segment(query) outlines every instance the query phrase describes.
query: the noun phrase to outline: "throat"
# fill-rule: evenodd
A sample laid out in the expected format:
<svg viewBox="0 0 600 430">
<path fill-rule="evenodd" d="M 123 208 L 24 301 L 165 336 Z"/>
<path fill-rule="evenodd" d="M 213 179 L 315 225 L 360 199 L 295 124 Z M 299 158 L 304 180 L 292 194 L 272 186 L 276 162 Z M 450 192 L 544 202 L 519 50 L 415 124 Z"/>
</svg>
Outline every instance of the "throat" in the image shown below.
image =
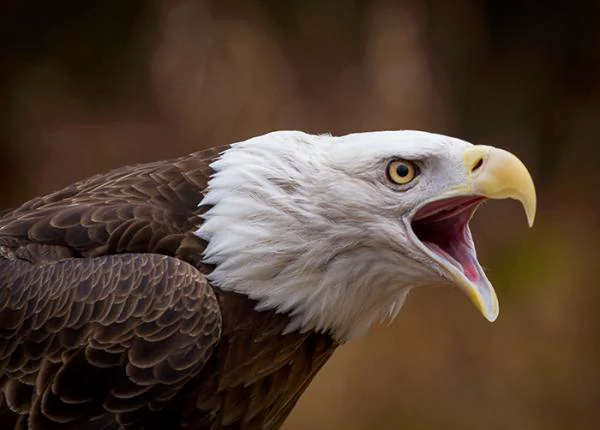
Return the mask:
<svg viewBox="0 0 600 430">
<path fill-rule="evenodd" d="M 281 316 L 285 325 L 279 326 L 283 335 L 314 332 L 329 335 L 336 343 L 344 343 L 365 333 L 374 323 L 392 319 L 399 312 L 412 285 L 404 285 L 407 279 L 413 279 L 418 267 L 407 266 L 398 271 L 397 255 L 387 255 L 384 251 L 367 248 L 359 248 L 333 258 L 325 255 L 318 255 L 314 250 L 294 254 L 294 259 L 282 254 L 268 253 L 254 259 L 243 253 L 218 262 L 208 277 L 216 289 L 245 297 L 259 314 Z M 315 241 L 314 248 L 331 249 L 326 244 Z M 394 277 L 390 276 L 392 265 L 395 269 Z"/>
<path fill-rule="evenodd" d="M 348 232 L 345 225 L 337 224 L 326 218 L 313 217 L 310 229 L 301 218 L 289 219 L 289 211 L 279 212 L 276 206 L 248 204 L 254 215 L 233 219 L 230 215 L 244 213 L 244 209 L 236 199 L 235 204 L 222 200 L 203 215 L 204 221 L 195 234 L 206 242 L 202 263 L 214 269 L 208 274 L 209 281 L 216 289 L 245 296 L 254 303 L 256 312 L 270 311 L 287 316 L 281 334 L 315 332 L 330 335 L 336 342 L 343 343 L 364 334 L 374 323 L 392 319 L 399 312 L 410 289 L 416 285 L 410 280 L 423 279 L 423 266 L 417 261 L 405 259 L 390 247 L 378 243 L 363 245 L 353 240 L 343 241 L 339 237 L 364 237 L 364 227 L 358 226 L 356 231 Z M 367 236 L 364 240 L 367 244 L 372 238 Z M 394 235 L 384 235 L 385 240 Z"/>
</svg>

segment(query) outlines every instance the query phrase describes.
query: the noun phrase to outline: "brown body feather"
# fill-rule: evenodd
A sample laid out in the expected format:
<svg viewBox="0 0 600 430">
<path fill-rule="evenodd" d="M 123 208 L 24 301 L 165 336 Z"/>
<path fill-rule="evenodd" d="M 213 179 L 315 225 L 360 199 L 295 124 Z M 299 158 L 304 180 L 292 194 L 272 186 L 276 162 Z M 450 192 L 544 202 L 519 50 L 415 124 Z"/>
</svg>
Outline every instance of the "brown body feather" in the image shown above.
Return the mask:
<svg viewBox="0 0 600 430">
<path fill-rule="evenodd" d="M 200 202 L 210 174 L 209 164 L 218 152 L 208 150 L 170 161 L 127 167 L 77 183 L 62 190 L 33 200 L 0 217 L 0 428 L 63 429 L 161 429 L 272 429 L 280 426 L 311 379 L 330 356 L 336 346 L 329 336 L 315 333 L 282 333 L 289 319 L 284 315 L 254 311 L 255 303 L 243 296 L 214 289 L 205 278 L 212 268 L 201 262 L 205 243 L 193 234 L 202 221 Z"/>
</svg>

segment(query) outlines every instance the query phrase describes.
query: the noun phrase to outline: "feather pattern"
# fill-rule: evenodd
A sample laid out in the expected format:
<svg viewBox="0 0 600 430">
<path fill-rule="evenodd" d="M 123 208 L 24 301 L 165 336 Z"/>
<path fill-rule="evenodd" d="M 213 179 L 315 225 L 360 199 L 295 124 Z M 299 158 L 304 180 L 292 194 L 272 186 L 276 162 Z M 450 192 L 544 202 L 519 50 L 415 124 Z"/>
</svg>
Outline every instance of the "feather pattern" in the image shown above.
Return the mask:
<svg viewBox="0 0 600 430">
<path fill-rule="evenodd" d="M 271 310 L 255 311 L 256 303 L 245 296 L 211 287 L 205 276 L 215 268 L 202 260 L 206 242 L 194 234 L 208 206 L 199 205 L 212 170 L 209 165 L 225 148 L 216 148 L 169 161 L 126 167 L 76 183 L 64 189 L 32 200 L 2 215 L 0 229 L 0 427 L 22 429 L 145 429 L 180 428 L 193 429 L 278 428 L 314 375 L 335 349 L 336 343 L 327 335 L 310 332 L 283 334 L 290 318 Z"/>
</svg>

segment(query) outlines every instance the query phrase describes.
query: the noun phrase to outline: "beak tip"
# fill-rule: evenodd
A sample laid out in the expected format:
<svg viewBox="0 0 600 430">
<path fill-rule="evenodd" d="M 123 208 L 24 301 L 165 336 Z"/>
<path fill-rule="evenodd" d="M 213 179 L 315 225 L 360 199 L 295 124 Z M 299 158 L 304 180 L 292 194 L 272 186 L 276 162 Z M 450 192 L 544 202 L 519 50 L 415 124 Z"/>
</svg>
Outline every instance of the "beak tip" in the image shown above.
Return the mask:
<svg viewBox="0 0 600 430">
<path fill-rule="evenodd" d="M 534 226 L 535 218 L 535 209 L 529 213 L 526 214 L 528 224 L 529 228 L 532 228 Z"/>
<path fill-rule="evenodd" d="M 537 209 L 537 199 L 535 187 L 532 180 L 529 175 L 529 184 L 527 192 L 522 196 L 519 199 L 524 208 L 527 219 L 528 225 L 530 228 L 534 225 Z"/>
<path fill-rule="evenodd" d="M 497 299 L 495 299 L 493 305 L 489 305 L 486 307 L 480 307 L 479 309 L 484 318 L 491 323 L 495 322 L 497 320 L 499 313 L 499 308 Z"/>
<path fill-rule="evenodd" d="M 465 286 L 464 290 L 469 298 L 484 318 L 490 322 L 494 322 L 498 318 L 499 312 L 499 305 L 497 296 L 493 287 L 485 277 L 484 282 L 475 284 L 470 283 Z"/>
<path fill-rule="evenodd" d="M 485 315 L 485 318 L 491 323 L 495 322 L 497 319 L 499 314 L 500 313 L 496 311 L 495 313 L 489 315 Z"/>
</svg>

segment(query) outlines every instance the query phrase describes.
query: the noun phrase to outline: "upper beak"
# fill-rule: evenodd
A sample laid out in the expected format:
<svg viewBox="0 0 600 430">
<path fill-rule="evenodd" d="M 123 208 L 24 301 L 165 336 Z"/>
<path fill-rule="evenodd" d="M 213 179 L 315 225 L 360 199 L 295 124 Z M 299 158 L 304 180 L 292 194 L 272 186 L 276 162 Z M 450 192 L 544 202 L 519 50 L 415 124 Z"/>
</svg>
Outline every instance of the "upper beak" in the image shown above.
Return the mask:
<svg viewBox="0 0 600 430">
<path fill-rule="evenodd" d="M 536 209 L 536 193 L 532 178 L 524 164 L 513 154 L 504 150 L 488 146 L 479 145 L 468 148 L 464 155 L 464 166 L 467 176 L 467 183 L 454 190 L 467 195 L 479 195 L 492 199 L 501 199 L 510 198 L 518 200 L 523 206 L 530 227 L 534 224 Z M 499 308 L 496 293 L 484 274 L 484 281 L 479 283 L 469 283 L 462 286 L 467 295 L 484 316 L 490 321 L 494 321 L 497 317 Z"/>
<path fill-rule="evenodd" d="M 500 199 L 511 198 L 520 201 L 525 211 L 529 226 L 533 226 L 536 210 L 536 194 L 534 184 L 530 174 L 524 164 L 513 154 L 507 151 L 490 146 L 479 145 L 469 148 L 464 154 L 464 164 L 468 177 L 470 192 L 492 199 Z"/>
</svg>

